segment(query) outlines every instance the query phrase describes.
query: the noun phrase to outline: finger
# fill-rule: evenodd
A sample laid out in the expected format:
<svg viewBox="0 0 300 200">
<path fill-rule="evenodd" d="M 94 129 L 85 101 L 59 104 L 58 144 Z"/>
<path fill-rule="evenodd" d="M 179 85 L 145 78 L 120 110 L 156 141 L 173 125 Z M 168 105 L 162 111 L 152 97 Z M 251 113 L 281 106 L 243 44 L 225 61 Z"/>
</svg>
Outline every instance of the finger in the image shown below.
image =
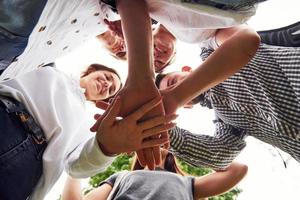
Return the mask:
<svg viewBox="0 0 300 200">
<path fill-rule="evenodd" d="M 95 120 L 97 120 L 103 115 L 99 114 L 95 114 L 94 117 Z"/>
<path fill-rule="evenodd" d="M 153 149 L 153 153 L 154 159 L 156 165 L 160 165 L 162 161 L 161 151 L 160 150 L 160 146 L 156 146 L 151 149 Z"/>
<path fill-rule="evenodd" d="M 177 118 L 179 116 L 175 114 L 170 114 L 172 115 L 162 116 L 154 117 L 150 119 L 148 119 L 140 123 L 139 122 L 139 126 L 142 130 L 146 130 L 157 126 L 160 125 L 171 122 L 173 120 Z"/>
<path fill-rule="evenodd" d="M 97 114 L 94 115 L 94 118 L 96 121 L 92 127 L 90 129 L 91 132 L 95 132 L 99 129 L 98 128 L 106 115 L 105 112 L 103 115 Z"/>
<path fill-rule="evenodd" d="M 161 125 L 147 130 L 142 132 L 142 138 L 145 139 L 151 136 L 157 135 L 161 135 L 161 133 L 165 132 L 172 128 L 176 126 L 176 123 L 170 123 L 162 125 Z M 169 134 L 165 133 L 160 137 L 163 138 L 167 138 L 168 140 L 168 135 Z"/>
<path fill-rule="evenodd" d="M 163 148 L 168 149 L 170 148 L 170 142 L 168 142 L 164 144 L 163 147 Z"/>
<path fill-rule="evenodd" d="M 108 108 L 110 104 L 106 102 L 102 101 L 97 101 L 96 103 L 96 107 L 102 109 L 103 110 L 107 110 L 107 108 Z"/>
<path fill-rule="evenodd" d="M 97 101 L 96 104 L 97 108 L 100 105 L 102 105 L 106 107 L 105 109 L 107 110 L 102 114 L 103 115 L 97 114 L 95 114 L 94 117 L 97 121 L 95 123 L 90 129 L 91 132 L 96 132 L 98 129 L 103 120 L 107 115 L 109 113 L 113 106 L 113 104 L 109 104 L 103 101 Z M 99 115 L 101 116 L 99 117 L 98 117 Z"/>
<path fill-rule="evenodd" d="M 97 131 L 100 124 L 102 120 L 97 120 L 94 124 L 90 129 L 91 132 L 96 132 Z"/>
<path fill-rule="evenodd" d="M 141 166 L 145 167 L 147 164 L 144 154 L 143 150 L 138 150 L 137 152 L 136 150 L 137 156 L 137 157 L 141 165 Z"/>
<path fill-rule="evenodd" d="M 169 140 L 169 136 L 168 131 L 165 131 L 161 133 L 161 138 L 165 138 Z M 166 143 L 165 142 L 164 147 L 165 149 L 169 149 L 170 147 L 170 142 Z M 175 123 L 174 125 L 176 125 Z"/>
<path fill-rule="evenodd" d="M 116 98 L 112 104 L 112 105 L 108 111 L 106 115 L 103 119 L 103 123 L 107 123 L 107 125 L 111 125 L 115 122 L 116 118 L 118 115 L 120 111 L 121 105 L 120 97 L 119 96 L 117 97 Z"/>
<path fill-rule="evenodd" d="M 152 148 L 145 148 L 147 149 L 143 149 L 144 156 L 146 160 L 146 165 L 148 166 L 149 170 L 154 170 L 155 166 L 155 160 L 153 154 Z"/>
<path fill-rule="evenodd" d="M 104 117 L 105 116 L 100 114 L 96 114 L 95 113 L 94 118 L 96 121 L 92 127 L 90 129 L 91 132 L 96 132 L 97 131 L 99 126 L 102 121 L 102 120 Z"/>
<path fill-rule="evenodd" d="M 160 103 L 162 102 L 162 100 L 160 96 L 158 97 L 157 97 L 148 102 L 142 106 L 128 117 L 131 117 L 135 120 L 137 120 L 141 118 L 143 116 L 149 111 Z"/>
<path fill-rule="evenodd" d="M 155 139 L 150 139 L 146 141 L 143 142 L 141 146 L 144 148 L 155 147 L 155 146 L 158 147 L 170 141 L 165 138 L 153 138 Z"/>
</svg>

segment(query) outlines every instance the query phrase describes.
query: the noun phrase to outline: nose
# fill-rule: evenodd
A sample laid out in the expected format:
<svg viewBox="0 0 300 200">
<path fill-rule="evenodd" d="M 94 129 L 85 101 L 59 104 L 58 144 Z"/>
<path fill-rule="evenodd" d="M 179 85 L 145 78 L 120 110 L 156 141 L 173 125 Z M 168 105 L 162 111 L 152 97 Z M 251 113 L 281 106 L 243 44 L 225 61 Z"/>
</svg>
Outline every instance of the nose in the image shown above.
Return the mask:
<svg viewBox="0 0 300 200">
<path fill-rule="evenodd" d="M 109 91 L 107 90 L 111 87 L 112 83 L 110 81 L 104 80 L 103 83 L 104 91 Z"/>
</svg>

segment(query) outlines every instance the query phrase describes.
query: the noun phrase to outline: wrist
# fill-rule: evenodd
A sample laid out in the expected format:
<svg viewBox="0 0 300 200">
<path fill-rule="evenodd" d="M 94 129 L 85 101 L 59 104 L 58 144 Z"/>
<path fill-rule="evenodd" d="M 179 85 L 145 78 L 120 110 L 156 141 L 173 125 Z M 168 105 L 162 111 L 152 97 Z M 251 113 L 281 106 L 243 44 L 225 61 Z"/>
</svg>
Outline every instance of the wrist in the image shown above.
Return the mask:
<svg viewBox="0 0 300 200">
<path fill-rule="evenodd" d="M 109 150 L 104 146 L 106 145 L 103 145 L 97 138 L 97 142 L 100 149 L 104 155 L 110 157 L 114 157 L 119 155 L 119 153 L 113 152 Z"/>
<path fill-rule="evenodd" d="M 154 86 L 155 84 L 155 78 L 154 73 L 152 74 L 151 72 L 150 74 L 148 73 L 144 75 L 141 75 L 142 73 L 138 75 L 131 75 L 133 76 L 128 75 L 126 82 L 125 86 L 126 85 L 137 84 L 139 84 L 135 86 L 139 86 L 138 85 L 153 83 Z"/>
<path fill-rule="evenodd" d="M 178 109 L 180 107 L 181 107 L 185 104 L 185 100 L 184 93 L 181 92 L 180 89 L 181 88 L 175 87 L 171 93 L 171 97 L 176 105 Z"/>
</svg>

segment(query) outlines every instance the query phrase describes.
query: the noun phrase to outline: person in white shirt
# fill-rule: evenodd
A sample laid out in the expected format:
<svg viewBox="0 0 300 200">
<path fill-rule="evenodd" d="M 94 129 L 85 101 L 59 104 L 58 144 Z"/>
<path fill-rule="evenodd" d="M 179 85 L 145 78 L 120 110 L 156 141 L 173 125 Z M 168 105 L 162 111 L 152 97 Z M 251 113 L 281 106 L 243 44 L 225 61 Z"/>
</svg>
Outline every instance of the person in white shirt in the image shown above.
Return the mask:
<svg viewBox="0 0 300 200">
<path fill-rule="evenodd" d="M 3 2 L 3 6 L 0 2 L 0 17 L 0 35 L 3 36 L 0 40 L 0 70 L 5 69 L 1 75 L 0 80 L 7 78 L 11 78 L 35 69 L 48 63 L 55 62 L 55 60 L 75 50 L 89 40 L 94 38 L 98 35 L 107 32 L 107 26 L 104 22 L 104 19 L 116 20 L 120 18 L 110 10 L 108 6 L 96 0 L 56 0 L 46 1 L 39 14 L 36 14 L 35 8 L 39 2 L 25 4 L 17 1 L 11 2 Z M 9 27 L 14 22 L 23 22 L 31 32 L 26 36 L 28 41 L 24 44 L 20 45 L 18 41 L 10 40 L 9 45 L 5 45 L 7 41 L 5 39 L 10 33 L 10 38 L 18 38 L 12 33 L 19 35 L 25 34 Z M 18 50 L 15 55 L 10 55 L 12 62 L 1 67 L 1 63 L 8 59 L 7 54 L 12 51 L 21 47 L 24 48 L 21 53 Z M 29 11 L 19 12 L 20 9 L 30 7 Z M 37 18 L 35 23 L 31 20 L 32 14 Z M 6 13 L 11 13 L 12 17 L 16 12 L 18 18 L 11 17 Z M 31 24 L 31 27 L 25 24 L 26 20 Z M 8 8 L 16 8 L 13 12 Z M 15 20 L 7 20 L 11 18 Z M 117 52 L 110 52 L 113 54 Z"/>
<path fill-rule="evenodd" d="M 165 143 L 168 139 L 158 139 L 143 141 L 144 138 L 170 128 L 174 125 L 168 122 L 175 116 L 159 116 L 143 122 L 137 122 L 146 112 L 160 103 L 160 99 L 155 99 L 151 102 L 136 112 L 119 121 L 114 121 L 121 106 L 119 97 L 115 100 L 111 109 L 102 116 L 103 120 L 98 129 L 96 135 L 90 133 L 88 119 L 85 110 L 85 100 L 93 101 L 105 99 L 116 94 L 120 90 L 121 84 L 118 74 L 114 70 L 98 64 L 93 64 L 82 74 L 81 78 L 71 77 L 52 67 L 42 67 L 13 79 L 0 82 L 0 178 L 0 199 L 11 200 L 23 200 L 27 198 L 35 200 L 41 200 L 57 180 L 64 169 L 73 177 L 88 177 L 102 170 L 110 164 L 116 153 L 134 151 L 141 148 Z"/>
</svg>

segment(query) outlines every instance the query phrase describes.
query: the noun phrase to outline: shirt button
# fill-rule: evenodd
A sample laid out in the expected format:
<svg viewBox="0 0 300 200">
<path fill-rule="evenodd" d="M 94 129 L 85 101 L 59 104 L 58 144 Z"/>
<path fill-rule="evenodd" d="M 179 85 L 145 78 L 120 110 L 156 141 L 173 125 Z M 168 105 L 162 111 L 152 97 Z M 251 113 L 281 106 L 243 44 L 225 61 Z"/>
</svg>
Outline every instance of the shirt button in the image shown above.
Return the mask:
<svg viewBox="0 0 300 200">
<path fill-rule="evenodd" d="M 272 120 L 271 116 L 268 116 L 267 119 L 268 122 L 271 122 Z"/>
<path fill-rule="evenodd" d="M 71 24 L 75 24 L 77 21 L 77 19 L 73 19 L 71 22 Z"/>
<path fill-rule="evenodd" d="M 52 43 L 52 41 L 50 40 L 46 42 L 48 44 L 46 45 L 51 45 Z"/>
<path fill-rule="evenodd" d="M 46 28 L 46 26 L 41 26 L 43 27 L 39 27 L 41 28 L 37 31 L 40 32 L 41 32 L 45 30 Z"/>
</svg>

